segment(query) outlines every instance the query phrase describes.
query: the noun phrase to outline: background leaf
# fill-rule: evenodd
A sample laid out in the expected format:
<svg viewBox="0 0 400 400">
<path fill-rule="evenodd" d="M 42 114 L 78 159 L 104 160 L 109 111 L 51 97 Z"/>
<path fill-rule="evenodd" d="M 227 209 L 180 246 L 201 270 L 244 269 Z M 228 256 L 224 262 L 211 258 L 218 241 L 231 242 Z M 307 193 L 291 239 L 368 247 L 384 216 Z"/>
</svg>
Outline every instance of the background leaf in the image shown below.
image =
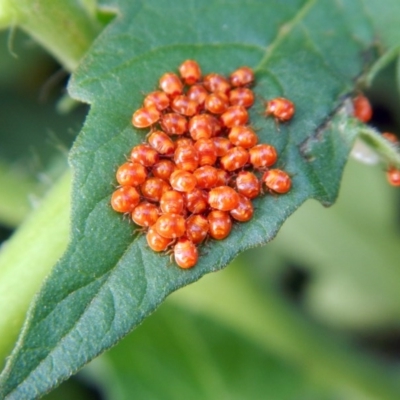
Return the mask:
<svg viewBox="0 0 400 400">
<path fill-rule="evenodd" d="M 75 75 L 70 90 L 75 97 L 90 103 L 92 107 L 84 128 L 75 144 L 71 159 L 74 170 L 72 240 L 68 250 L 45 284 L 30 314 L 22 336 L 1 378 L 1 394 L 7 398 L 31 398 L 43 394 L 126 334 L 156 308 L 170 292 L 224 266 L 242 250 L 271 240 L 283 222 L 305 199 L 313 197 L 328 205 L 336 198 L 340 176 L 357 127 L 348 122 L 345 111 L 331 118 L 354 88 L 356 80 L 373 56 L 373 28 L 359 1 L 349 4 L 306 1 L 269 2 L 225 1 L 201 3 L 193 1 L 171 3 L 166 1 L 129 2 L 120 0 L 117 4 L 120 14 L 99 38 Z M 213 242 L 192 271 L 182 271 L 168 264 L 168 260 L 146 249 L 144 236 L 132 236 L 133 228 L 110 209 L 109 200 L 113 187 L 115 170 L 131 147 L 143 140 L 143 133 L 134 130 L 130 124 L 131 112 L 140 106 L 144 93 L 153 90 L 161 73 L 175 69 L 186 58 L 197 59 L 205 72 L 228 73 L 243 63 L 255 68 L 257 81 L 255 91 L 260 99 L 283 95 L 293 100 L 298 108 L 294 120 L 277 131 L 273 120 L 261 118 L 262 102 L 252 108 L 251 117 L 259 131 L 260 141 L 272 143 L 280 154 L 279 164 L 293 175 L 293 191 L 278 199 L 268 196 L 256 201 L 257 210 L 253 221 L 236 227 L 230 237 L 222 242 Z"/>
<path fill-rule="evenodd" d="M 294 368 L 242 335 L 212 319 L 198 315 L 166 301 L 157 312 L 146 320 L 138 329 L 123 340 L 114 348 L 97 359 L 83 371 L 82 378 L 98 385 L 105 398 L 119 400 L 132 398 L 133 392 L 136 399 L 174 399 L 178 398 L 203 399 L 263 399 L 267 393 L 269 398 L 283 400 L 328 398 L 318 386 L 313 388 L 305 373 Z"/>
</svg>

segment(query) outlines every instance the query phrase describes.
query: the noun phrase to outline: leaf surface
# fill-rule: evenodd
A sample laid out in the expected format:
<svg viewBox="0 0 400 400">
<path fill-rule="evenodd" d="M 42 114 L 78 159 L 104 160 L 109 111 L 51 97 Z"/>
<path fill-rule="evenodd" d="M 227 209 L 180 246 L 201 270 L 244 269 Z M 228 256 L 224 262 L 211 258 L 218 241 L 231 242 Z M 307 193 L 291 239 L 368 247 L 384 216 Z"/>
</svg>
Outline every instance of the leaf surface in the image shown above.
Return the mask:
<svg viewBox="0 0 400 400">
<path fill-rule="evenodd" d="M 336 198 L 343 168 L 357 128 L 348 118 L 344 102 L 354 89 L 356 81 L 374 55 L 372 46 L 374 34 L 369 18 L 363 11 L 362 2 L 274 1 L 218 1 L 208 2 L 186 1 L 140 1 L 118 0 L 114 4 L 119 14 L 98 39 L 74 75 L 70 88 L 72 96 L 91 104 L 91 110 L 81 133 L 75 143 L 71 156 L 74 176 L 71 244 L 47 280 L 30 312 L 22 335 L 1 377 L 0 396 L 9 399 L 34 398 L 48 391 L 128 333 L 158 306 L 169 293 L 227 265 L 240 251 L 270 241 L 287 217 L 309 197 L 330 205 Z M 184 59 L 196 58 L 205 73 L 216 72 L 227 74 L 242 65 L 249 65 L 256 70 L 255 90 L 259 100 L 251 112 L 251 119 L 258 130 L 260 141 L 274 144 L 279 154 L 278 167 L 284 167 L 293 177 L 293 191 L 282 197 L 265 196 L 255 201 L 256 212 L 252 222 L 237 225 L 227 240 L 212 243 L 202 253 L 198 265 L 190 271 L 183 271 L 170 264 L 168 257 L 162 257 L 148 249 L 142 235 L 133 233 L 134 227 L 110 209 L 109 202 L 115 183 L 115 171 L 133 146 L 143 141 L 144 133 L 133 128 L 130 123 L 132 112 L 141 106 L 144 94 L 154 89 L 161 74 L 175 69 Z M 296 105 L 295 119 L 278 130 L 273 120 L 264 118 L 262 100 L 277 96 L 289 97 Z"/>
</svg>

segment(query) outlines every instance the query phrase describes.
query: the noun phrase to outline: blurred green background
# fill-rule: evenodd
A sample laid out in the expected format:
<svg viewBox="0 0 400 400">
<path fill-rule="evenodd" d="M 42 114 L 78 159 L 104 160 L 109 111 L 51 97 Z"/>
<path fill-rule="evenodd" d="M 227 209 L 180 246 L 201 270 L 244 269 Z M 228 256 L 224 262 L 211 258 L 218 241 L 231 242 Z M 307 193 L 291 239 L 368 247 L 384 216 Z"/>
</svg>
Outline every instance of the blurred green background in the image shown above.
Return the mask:
<svg viewBox="0 0 400 400">
<path fill-rule="evenodd" d="M 49 399 L 361 399 L 357 393 L 352 393 L 345 382 L 338 381 L 336 386 L 328 385 L 322 373 L 318 375 L 318 365 L 307 368 L 307 352 L 312 360 L 313 345 L 298 339 L 298 346 L 309 346 L 306 351 L 285 350 L 285 338 L 297 334 L 286 330 L 285 318 L 299 319 L 300 323 L 358 349 L 396 375 L 400 359 L 400 189 L 390 187 L 386 182 L 383 166 L 366 166 L 350 160 L 346 169 L 339 199 L 333 207 L 326 209 L 314 201 L 309 201 L 286 222 L 275 240 L 265 247 L 252 249 L 241 255 L 224 271 L 211 275 L 171 296 L 152 316 L 114 348 L 91 363 L 82 371 L 48 395 Z M 74 104 L 66 95 L 67 74 L 37 45 L 28 37 L 19 32 L 12 34 L 3 31 L 0 37 L 0 237 L 3 242 L 38 203 L 45 192 L 67 167 L 68 150 L 83 123 L 88 107 Z M 374 85 L 367 93 L 374 106 L 375 114 L 371 124 L 384 131 L 399 132 L 400 121 L 394 68 L 390 65 L 376 80 Z M 243 303 L 243 309 L 235 313 L 235 300 L 242 295 L 241 291 L 254 294 L 254 299 Z M 265 323 L 266 337 L 252 330 L 250 321 Z M 252 301 L 259 301 L 267 306 L 259 311 L 253 307 L 245 308 Z"/>
</svg>

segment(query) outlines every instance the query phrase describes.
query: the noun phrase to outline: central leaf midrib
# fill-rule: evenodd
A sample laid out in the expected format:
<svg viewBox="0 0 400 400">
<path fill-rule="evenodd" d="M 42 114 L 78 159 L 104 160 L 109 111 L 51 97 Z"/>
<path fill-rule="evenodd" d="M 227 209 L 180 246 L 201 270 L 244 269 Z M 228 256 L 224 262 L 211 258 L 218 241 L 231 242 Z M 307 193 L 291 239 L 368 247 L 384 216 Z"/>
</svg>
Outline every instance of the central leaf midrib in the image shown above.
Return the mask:
<svg viewBox="0 0 400 400">
<path fill-rule="evenodd" d="M 280 44 L 292 31 L 307 15 L 315 4 L 317 0 L 308 0 L 302 7 L 295 15 L 291 20 L 286 23 L 283 23 L 281 27 L 278 31 L 276 36 L 273 41 L 269 44 L 265 50 L 265 56 L 261 60 L 259 64 L 255 67 L 255 71 L 264 67 L 272 56 L 275 50 Z"/>
</svg>

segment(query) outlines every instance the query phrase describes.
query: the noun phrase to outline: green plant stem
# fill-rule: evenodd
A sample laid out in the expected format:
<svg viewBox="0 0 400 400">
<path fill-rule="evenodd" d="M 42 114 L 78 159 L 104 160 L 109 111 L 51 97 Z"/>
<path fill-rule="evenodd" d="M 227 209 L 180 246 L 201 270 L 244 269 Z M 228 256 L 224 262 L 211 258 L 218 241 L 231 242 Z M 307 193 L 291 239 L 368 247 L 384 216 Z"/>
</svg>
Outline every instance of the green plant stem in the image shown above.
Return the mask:
<svg viewBox="0 0 400 400">
<path fill-rule="evenodd" d="M 400 397 L 400 386 L 395 377 L 391 377 L 386 370 L 375 363 L 368 357 L 358 353 L 346 342 L 328 335 L 326 331 L 318 328 L 305 318 L 289 304 L 271 286 L 262 291 L 248 279 L 243 265 L 232 265 L 222 273 L 204 278 L 200 283 L 186 288 L 174 294 L 170 299 L 184 307 L 189 307 L 192 311 L 216 318 L 220 323 L 224 323 L 253 340 L 269 352 L 273 352 L 291 363 L 295 364 L 317 381 L 323 382 L 338 393 L 348 393 L 342 398 L 355 398 L 356 394 L 363 398 L 385 400 L 394 400 Z"/>
<path fill-rule="evenodd" d="M 396 45 L 391 47 L 380 57 L 378 59 L 372 66 L 370 70 L 362 79 L 363 83 L 367 86 L 371 85 L 375 77 L 385 68 L 399 56 L 400 52 L 400 46 Z"/>
<path fill-rule="evenodd" d="M 16 233 L 2 246 L 0 254 L 0 350 L 0 366 L 14 345 L 23 322 L 29 305 L 34 295 L 40 287 L 44 279 L 67 246 L 69 233 L 71 179 L 70 172 L 67 172 L 54 186 L 42 202 L 38 209 L 33 212 L 20 227 Z"/>
<path fill-rule="evenodd" d="M 51 0 L 0 0 L 0 19 L 7 20 L 10 26 L 17 26 L 21 28 L 34 38 L 57 59 L 67 70 L 71 71 L 75 70 L 78 63 L 93 41 L 100 31 L 102 26 L 92 13 L 85 7 L 83 2 L 78 0 L 65 0 L 61 1 Z"/>
<path fill-rule="evenodd" d="M 359 129 L 359 138 L 366 143 L 371 147 L 381 156 L 382 160 L 390 166 L 395 166 L 396 168 L 400 168 L 400 155 L 399 146 L 390 142 L 386 139 L 376 130 L 369 126 L 365 125 Z"/>
<path fill-rule="evenodd" d="M 0 185 L 1 189 L 0 194 L 0 220 L 2 224 L 12 228 L 18 226 L 29 212 L 31 208 L 29 202 L 29 195 L 35 193 L 37 186 L 33 179 L 32 179 L 22 172 L 12 168 L 4 163 L 0 162 Z"/>
</svg>

